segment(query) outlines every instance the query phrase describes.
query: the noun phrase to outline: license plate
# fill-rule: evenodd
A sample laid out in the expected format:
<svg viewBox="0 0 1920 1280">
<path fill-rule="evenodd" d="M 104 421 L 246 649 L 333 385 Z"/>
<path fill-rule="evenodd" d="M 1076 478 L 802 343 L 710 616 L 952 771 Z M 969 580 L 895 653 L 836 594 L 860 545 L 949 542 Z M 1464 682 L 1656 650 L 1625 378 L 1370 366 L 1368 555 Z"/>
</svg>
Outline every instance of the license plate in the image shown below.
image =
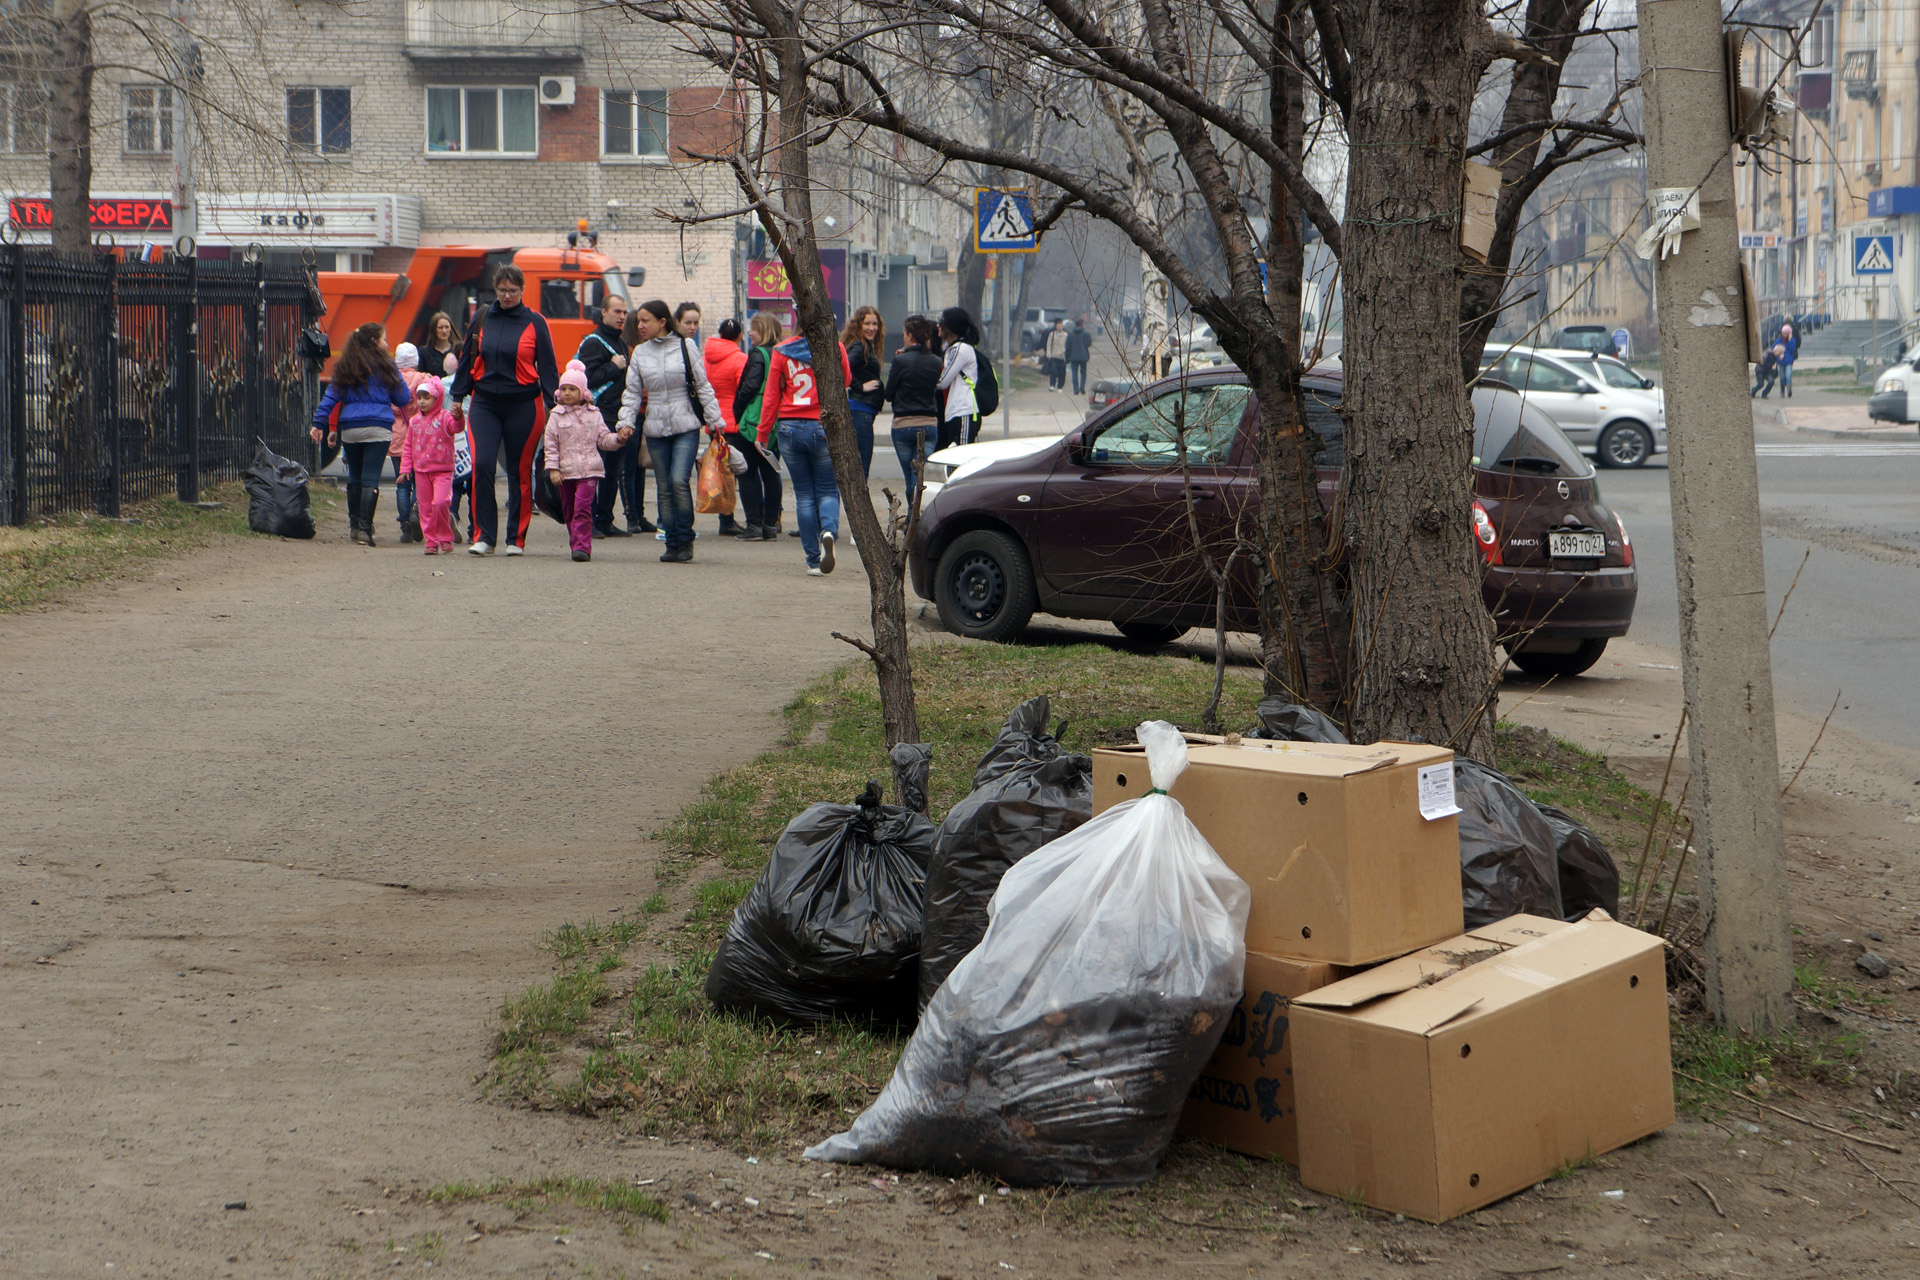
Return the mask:
<svg viewBox="0 0 1920 1280">
<path fill-rule="evenodd" d="M 1549 553 L 1554 558 L 1604 558 L 1607 553 L 1605 533 L 1593 532 L 1551 532 L 1549 536 Z"/>
</svg>

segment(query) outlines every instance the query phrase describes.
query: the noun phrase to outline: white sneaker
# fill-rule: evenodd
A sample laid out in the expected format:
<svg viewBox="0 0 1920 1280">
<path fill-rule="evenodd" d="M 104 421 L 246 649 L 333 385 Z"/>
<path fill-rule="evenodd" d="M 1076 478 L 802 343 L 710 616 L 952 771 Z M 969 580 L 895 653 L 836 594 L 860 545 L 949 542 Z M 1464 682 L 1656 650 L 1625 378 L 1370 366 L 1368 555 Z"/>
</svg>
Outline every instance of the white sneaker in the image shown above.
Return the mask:
<svg viewBox="0 0 1920 1280">
<path fill-rule="evenodd" d="M 520 545 L 510 544 L 505 549 L 504 554 L 509 557 L 512 557 L 524 555 L 524 550 Z"/>
<path fill-rule="evenodd" d="M 469 554 L 480 556 L 492 554 L 493 548 L 489 543 L 483 540 L 477 540 L 468 547 Z"/>
<path fill-rule="evenodd" d="M 808 576 L 820 577 L 823 576 L 825 571 L 821 568 L 816 566 L 807 568 L 806 572 Z"/>
<path fill-rule="evenodd" d="M 830 574 L 835 568 L 835 534 L 831 531 L 820 534 L 821 562 L 819 567 L 822 574 Z"/>
<path fill-rule="evenodd" d="M 655 540 L 661 542 L 665 542 L 666 536 L 663 530 L 657 530 L 654 535 Z"/>
</svg>

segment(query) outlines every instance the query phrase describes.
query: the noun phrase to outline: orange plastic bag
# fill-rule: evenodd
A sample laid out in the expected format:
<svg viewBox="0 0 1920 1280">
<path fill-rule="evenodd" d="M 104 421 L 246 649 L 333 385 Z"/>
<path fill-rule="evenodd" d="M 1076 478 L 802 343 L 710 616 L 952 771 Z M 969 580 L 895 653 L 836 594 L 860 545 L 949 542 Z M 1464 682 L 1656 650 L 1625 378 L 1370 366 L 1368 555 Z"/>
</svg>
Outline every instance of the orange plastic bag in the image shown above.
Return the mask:
<svg viewBox="0 0 1920 1280">
<path fill-rule="evenodd" d="M 695 503 L 696 513 L 731 515 L 735 509 L 737 498 L 736 482 L 729 463 L 728 446 L 720 436 L 710 436 L 708 446 L 702 454 L 698 465 Z"/>
</svg>

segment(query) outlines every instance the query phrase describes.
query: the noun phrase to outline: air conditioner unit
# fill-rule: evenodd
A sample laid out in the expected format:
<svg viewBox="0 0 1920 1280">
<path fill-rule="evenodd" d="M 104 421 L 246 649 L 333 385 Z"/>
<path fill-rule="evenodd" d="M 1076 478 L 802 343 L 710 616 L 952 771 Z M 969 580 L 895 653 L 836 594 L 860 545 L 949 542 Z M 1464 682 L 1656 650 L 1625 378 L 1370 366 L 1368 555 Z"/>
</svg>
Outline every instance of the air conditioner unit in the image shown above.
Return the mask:
<svg viewBox="0 0 1920 1280">
<path fill-rule="evenodd" d="M 549 106 L 573 106 L 576 98 L 576 82 L 574 76 L 542 76 L 539 81 L 539 98 L 542 104 Z"/>
</svg>

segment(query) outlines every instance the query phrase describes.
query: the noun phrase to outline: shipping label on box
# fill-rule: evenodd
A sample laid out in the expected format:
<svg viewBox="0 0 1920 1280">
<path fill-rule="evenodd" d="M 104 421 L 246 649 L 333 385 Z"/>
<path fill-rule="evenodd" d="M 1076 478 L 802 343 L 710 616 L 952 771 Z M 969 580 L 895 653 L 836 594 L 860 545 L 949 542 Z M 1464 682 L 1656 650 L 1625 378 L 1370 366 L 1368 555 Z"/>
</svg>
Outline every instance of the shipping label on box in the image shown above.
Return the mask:
<svg viewBox="0 0 1920 1280">
<path fill-rule="evenodd" d="M 1179 1135 L 1203 1140 L 1246 1154 L 1298 1163 L 1298 1153 L 1289 1015 L 1292 999 L 1337 981 L 1352 971 L 1324 963 L 1247 952 L 1244 997 L 1231 1016 L 1219 1046 L 1191 1090 L 1179 1124 Z"/>
<path fill-rule="evenodd" d="M 1452 753 L 1444 748 L 1395 742 L 1361 746 L 1257 740 L 1232 741 L 1189 736 L 1189 764 L 1169 792 L 1252 893 L 1246 939 L 1249 950 L 1350 966 L 1374 963 L 1456 935 L 1463 930 L 1457 810 L 1452 794 Z M 1139 748 L 1110 748 L 1094 752 L 1094 813 L 1143 794 L 1152 786 Z"/>
<path fill-rule="evenodd" d="M 1519 915 L 1294 998 L 1290 1016 L 1302 1183 L 1313 1189 L 1437 1223 L 1532 1185 L 1566 1163 L 1619 1147 L 1667 1126 L 1674 1116 L 1663 939 L 1595 913 L 1574 925 Z"/>
</svg>

